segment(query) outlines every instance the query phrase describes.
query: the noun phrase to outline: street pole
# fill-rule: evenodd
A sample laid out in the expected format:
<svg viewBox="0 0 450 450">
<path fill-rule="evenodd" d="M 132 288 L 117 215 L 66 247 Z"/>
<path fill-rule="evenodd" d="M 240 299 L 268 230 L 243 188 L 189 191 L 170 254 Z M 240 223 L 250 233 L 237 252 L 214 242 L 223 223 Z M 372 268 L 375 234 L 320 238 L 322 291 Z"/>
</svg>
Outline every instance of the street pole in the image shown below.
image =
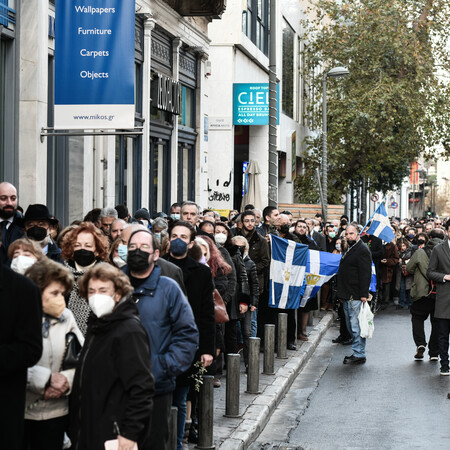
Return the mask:
<svg viewBox="0 0 450 450">
<path fill-rule="evenodd" d="M 327 103 L 326 99 L 327 77 L 326 71 L 323 76 L 322 108 L 322 139 L 323 137 L 322 146 L 322 190 L 323 194 L 322 205 L 322 210 L 324 222 L 328 221 L 327 220 L 327 205 L 328 185 L 327 181 L 328 173 L 328 165 L 327 158 L 328 160 L 327 149 Z"/>
<path fill-rule="evenodd" d="M 278 163 L 277 140 L 277 97 L 276 62 L 277 55 L 276 44 L 277 17 L 276 12 L 276 0 L 270 0 L 270 42 L 269 65 L 269 147 L 268 170 L 268 205 L 278 207 Z"/>
</svg>

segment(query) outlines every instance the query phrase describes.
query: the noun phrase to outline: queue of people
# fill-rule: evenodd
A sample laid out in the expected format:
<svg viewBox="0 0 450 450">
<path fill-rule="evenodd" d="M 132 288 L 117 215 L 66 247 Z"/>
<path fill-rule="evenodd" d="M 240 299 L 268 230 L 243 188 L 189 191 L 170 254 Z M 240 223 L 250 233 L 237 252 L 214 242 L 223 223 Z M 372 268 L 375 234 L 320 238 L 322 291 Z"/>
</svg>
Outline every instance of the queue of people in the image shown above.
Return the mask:
<svg viewBox="0 0 450 450">
<path fill-rule="evenodd" d="M 216 211 L 203 210 L 192 201 L 173 204 L 168 214 L 160 212 L 152 218 L 144 207 L 131 216 L 125 205 L 93 210 L 64 229 L 45 205 L 30 205 L 22 216 L 19 210 L 17 192 L 10 183 L 0 183 L 1 264 L 0 269 L 1 308 L 0 357 L 11 364 L 0 370 L 0 390 L 10 414 L 0 407 L 0 428 L 8 429 L 7 446 L 12 449 L 103 449 L 106 441 L 117 440 L 118 449 L 168 449 L 170 407 L 178 407 L 177 449 L 182 450 L 184 441 L 198 442 L 198 380 L 205 372 L 214 376 L 214 386 L 219 387 L 226 367 L 226 354 L 242 352 L 247 371 L 249 339 L 255 335 L 264 340 L 264 324 L 277 322 L 277 310 L 268 306 L 271 253 L 270 234 L 307 245 L 309 249 L 342 255 L 338 275 L 322 286 L 320 298 L 314 297 L 297 310 L 283 310 L 288 313 L 287 348 L 295 351 L 297 341 L 308 341 L 308 316 L 313 309 L 337 310 L 340 318 L 340 336 L 332 342 L 352 346 L 352 354 L 345 358 L 344 364 L 365 364 L 365 339 L 360 337 L 357 315 L 368 300 L 384 309 L 392 303 L 398 308 L 410 308 L 417 359 L 423 359 L 427 345 L 431 361 L 441 360 L 441 375 L 448 375 L 448 341 L 450 317 L 450 247 L 450 224 L 419 227 L 392 220 L 397 239 L 386 244 L 345 217 L 325 223 L 320 215 L 296 218 L 289 212 L 269 206 L 261 211 L 248 204 L 243 212 L 231 211 L 229 217 L 221 217 Z M 216 323 L 214 298 L 218 296 L 225 303 L 229 321 Z M 423 325 L 428 316 L 432 321 L 432 335 L 427 343 Z M 370 292 L 373 261 L 379 283 L 376 292 Z"/>
</svg>

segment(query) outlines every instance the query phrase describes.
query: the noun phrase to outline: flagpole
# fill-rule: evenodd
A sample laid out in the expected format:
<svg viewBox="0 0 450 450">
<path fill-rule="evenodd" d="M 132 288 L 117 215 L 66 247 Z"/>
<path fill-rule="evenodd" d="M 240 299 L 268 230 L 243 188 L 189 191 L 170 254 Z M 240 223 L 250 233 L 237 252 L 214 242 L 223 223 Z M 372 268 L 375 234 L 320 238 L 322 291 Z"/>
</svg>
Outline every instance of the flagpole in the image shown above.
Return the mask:
<svg viewBox="0 0 450 450">
<path fill-rule="evenodd" d="M 379 207 L 384 203 L 387 196 L 386 194 L 383 199 L 380 202 L 380 203 L 375 210 L 362 229 L 360 233 L 360 236 L 364 230 L 368 224 L 369 224 L 373 217 L 376 213 Z"/>
</svg>

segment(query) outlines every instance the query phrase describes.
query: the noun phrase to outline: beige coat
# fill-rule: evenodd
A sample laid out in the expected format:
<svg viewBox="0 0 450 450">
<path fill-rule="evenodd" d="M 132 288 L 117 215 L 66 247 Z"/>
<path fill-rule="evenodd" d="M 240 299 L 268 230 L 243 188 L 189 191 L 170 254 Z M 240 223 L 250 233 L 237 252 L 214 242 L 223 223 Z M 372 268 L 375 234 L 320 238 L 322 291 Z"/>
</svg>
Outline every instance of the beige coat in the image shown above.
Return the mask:
<svg viewBox="0 0 450 450">
<path fill-rule="evenodd" d="M 64 416 L 68 414 L 68 395 L 71 391 L 75 369 L 60 372 L 68 379 L 70 387 L 69 392 L 64 396 L 58 399 L 43 400 L 43 396 L 52 373 L 60 371 L 65 350 L 65 337 L 67 333 L 71 332 L 75 333 L 79 341 L 83 346 L 84 341 L 84 337 L 76 324 L 75 319 L 71 311 L 66 308 L 63 313 L 60 319 L 50 318 L 50 325 L 48 337 L 43 339 L 43 350 L 41 358 L 36 365 L 28 369 L 26 399 L 25 419 L 32 420 L 46 420 Z M 42 318 L 44 323 L 46 315 Z"/>
</svg>

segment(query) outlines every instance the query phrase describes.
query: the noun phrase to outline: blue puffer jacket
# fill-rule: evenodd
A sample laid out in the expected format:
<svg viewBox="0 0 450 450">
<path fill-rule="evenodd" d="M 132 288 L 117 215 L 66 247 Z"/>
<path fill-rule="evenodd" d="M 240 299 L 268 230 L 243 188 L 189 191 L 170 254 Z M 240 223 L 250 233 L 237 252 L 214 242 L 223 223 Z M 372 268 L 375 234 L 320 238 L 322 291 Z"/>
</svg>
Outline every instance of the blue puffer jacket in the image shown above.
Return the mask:
<svg viewBox="0 0 450 450">
<path fill-rule="evenodd" d="M 192 364 L 198 345 L 199 336 L 192 310 L 186 298 L 176 282 L 169 278 L 160 275 L 161 269 L 156 265 L 148 278 L 134 291 L 133 295 L 136 300 L 141 321 L 149 336 L 151 351 L 152 370 L 155 380 L 155 395 L 171 392 L 176 388 L 176 376 L 186 371 Z M 129 276 L 129 270 L 125 267 L 124 272 Z"/>
</svg>

